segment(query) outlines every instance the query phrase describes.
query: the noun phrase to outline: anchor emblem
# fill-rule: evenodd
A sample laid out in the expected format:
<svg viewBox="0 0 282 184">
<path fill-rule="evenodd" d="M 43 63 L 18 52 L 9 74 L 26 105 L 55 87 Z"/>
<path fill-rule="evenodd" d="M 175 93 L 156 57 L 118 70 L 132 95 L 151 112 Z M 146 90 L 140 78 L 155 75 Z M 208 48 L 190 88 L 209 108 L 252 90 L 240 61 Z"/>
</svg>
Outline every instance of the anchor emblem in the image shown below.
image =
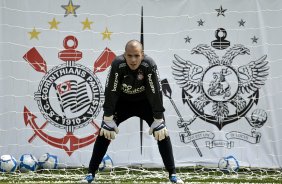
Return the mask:
<svg viewBox="0 0 282 184">
<path fill-rule="evenodd" d="M 42 126 L 38 126 L 35 120 L 37 118 L 25 105 L 24 110 L 24 121 L 26 126 L 30 126 L 33 130 L 34 134 L 29 140 L 30 144 L 37 136 L 48 144 L 54 147 L 65 150 L 69 156 L 76 150 L 86 146 L 94 142 L 98 134 L 99 127 L 94 120 L 98 115 L 101 110 L 101 107 L 104 101 L 104 94 L 102 86 L 96 74 L 96 73 L 104 71 L 111 63 L 116 55 L 109 49 L 105 48 L 94 64 L 94 72 L 82 65 L 77 63 L 82 57 L 82 52 L 75 50 L 78 45 L 78 39 L 71 35 L 64 38 L 63 45 L 65 49 L 58 53 L 58 58 L 62 60 L 64 63 L 54 67 L 48 71 L 46 62 L 35 48 L 30 49 L 23 57 L 37 72 L 41 72 L 45 74 L 40 82 L 38 90 L 33 94 L 39 109 L 46 121 Z M 66 135 L 62 138 L 58 138 L 48 134 L 42 130 L 48 125 L 48 123 L 66 131 Z M 94 133 L 88 136 L 80 138 L 74 134 L 75 130 L 82 128 L 89 124 L 93 125 L 94 129 Z"/>
</svg>

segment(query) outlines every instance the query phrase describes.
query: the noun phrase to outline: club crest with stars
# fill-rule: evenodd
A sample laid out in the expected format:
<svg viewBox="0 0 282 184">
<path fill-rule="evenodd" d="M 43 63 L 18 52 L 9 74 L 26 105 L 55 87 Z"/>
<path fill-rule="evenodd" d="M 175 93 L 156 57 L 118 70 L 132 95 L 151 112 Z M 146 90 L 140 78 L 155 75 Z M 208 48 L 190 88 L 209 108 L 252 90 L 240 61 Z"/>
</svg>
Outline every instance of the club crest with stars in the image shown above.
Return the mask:
<svg viewBox="0 0 282 184">
<path fill-rule="evenodd" d="M 225 147 L 230 148 L 234 146 L 234 140 L 237 139 L 245 141 L 252 144 L 260 143 L 261 133 L 256 130 L 260 128 L 267 122 L 267 114 L 265 110 L 257 107 L 259 102 L 259 93 L 266 83 L 269 72 L 269 67 L 267 59 L 267 55 L 258 56 L 257 59 L 247 61 L 240 65 L 235 58 L 240 55 L 241 58 L 251 54 L 250 50 L 242 44 L 232 44 L 227 38 L 227 31 L 223 28 L 218 28 L 215 32 L 216 40 L 211 41 L 211 45 L 205 44 L 199 44 L 192 48 L 191 54 L 205 56 L 206 64 L 200 65 L 198 61 L 193 61 L 180 55 L 174 54 L 172 69 L 173 76 L 176 82 L 182 90 L 182 98 L 183 104 L 187 105 L 194 115 L 190 120 L 185 120 L 180 113 L 171 96 L 172 91 L 169 86 L 168 81 L 163 80 L 163 87 L 165 95 L 170 99 L 179 118 L 177 124 L 179 128 L 184 128 L 184 132 L 180 132 L 180 141 L 186 144 L 192 142 L 197 150 L 200 156 L 202 156 L 201 151 L 197 144 L 196 140 L 203 139 L 209 139 L 212 141 L 206 141 L 206 147 L 212 148 L 215 147 Z M 248 122 L 251 127 L 251 133 L 249 134 L 243 131 L 232 131 L 225 133 L 225 139 L 214 140 L 216 133 L 209 131 L 201 131 L 194 133 L 190 132 L 189 127 L 197 118 L 216 127 L 221 130 L 228 125 L 242 120 Z M 219 9 L 215 9 L 217 12 L 217 17 L 221 16 L 225 17 L 226 10 L 221 5 Z M 245 26 L 245 22 L 242 18 L 239 22 L 239 26 Z M 259 39 L 254 36 L 253 43 Z"/>
<path fill-rule="evenodd" d="M 30 144 L 37 137 L 47 144 L 56 148 L 64 150 L 70 156 L 75 151 L 91 144 L 95 141 L 99 133 L 99 127 L 95 120 L 101 111 L 101 107 L 104 101 L 104 94 L 102 86 L 99 79 L 96 74 L 104 71 L 110 66 L 116 55 L 107 46 L 102 52 L 99 57 L 95 60 L 93 71 L 87 67 L 78 63 L 79 60 L 82 59 L 83 53 L 78 50 L 78 39 L 73 35 L 67 35 L 61 40 L 65 49 L 57 53 L 60 60 L 64 62 L 49 69 L 46 62 L 37 49 L 34 47 L 28 50 L 23 57 L 35 71 L 45 74 L 38 85 L 38 89 L 34 94 L 34 98 L 38 106 L 38 108 L 45 120 L 43 123 L 37 122 L 37 116 L 26 105 L 23 111 L 25 125 L 31 127 L 33 131 L 33 135 L 27 140 Z M 68 5 L 60 5 L 65 11 L 65 18 L 70 14 L 77 18 L 76 11 L 81 5 L 74 5 L 72 0 L 68 0 Z M 94 129 L 91 134 L 84 137 L 76 135 L 78 130 L 90 125 Z M 39 35 L 42 33 L 34 27 L 32 31 L 28 32 L 30 35 L 30 40 L 35 39 L 39 42 Z M 87 17 L 81 23 L 83 26 L 82 30 L 91 29 L 91 25 L 94 22 Z M 55 17 L 49 22 L 50 30 L 54 29 L 58 30 L 60 22 Z M 103 40 L 107 39 L 110 40 L 111 33 L 106 26 L 104 33 L 102 31 Z M 67 133 L 62 137 L 56 133 L 61 131 L 52 130 L 58 128 Z M 50 124 L 54 126 L 46 128 Z"/>
</svg>

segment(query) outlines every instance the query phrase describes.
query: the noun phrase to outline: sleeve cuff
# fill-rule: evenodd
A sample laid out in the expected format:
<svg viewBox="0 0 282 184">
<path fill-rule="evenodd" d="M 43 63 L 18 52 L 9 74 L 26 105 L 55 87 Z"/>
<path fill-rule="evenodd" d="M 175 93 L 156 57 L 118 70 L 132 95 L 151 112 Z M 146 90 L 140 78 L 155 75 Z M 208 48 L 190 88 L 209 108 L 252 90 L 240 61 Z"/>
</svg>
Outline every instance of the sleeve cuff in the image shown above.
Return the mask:
<svg viewBox="0 0 282 184">
<path fill-rule="evenodd" d="M 155 113 L 154 115 L 154 119 L 163 119 L 163 113 Z"/>
</svg>

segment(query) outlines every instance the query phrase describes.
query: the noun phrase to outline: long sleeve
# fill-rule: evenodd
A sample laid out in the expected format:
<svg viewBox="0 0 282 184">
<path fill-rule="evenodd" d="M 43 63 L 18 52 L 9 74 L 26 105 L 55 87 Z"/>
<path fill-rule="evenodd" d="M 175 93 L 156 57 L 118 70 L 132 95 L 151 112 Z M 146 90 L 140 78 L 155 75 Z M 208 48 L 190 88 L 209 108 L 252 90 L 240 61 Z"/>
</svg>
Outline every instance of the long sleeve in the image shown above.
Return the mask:
<svg viewBox="0 0 282 184">
<path fill-rule="evenodd" d="M 154 65 L 148 69 L 146 79 L 146 95 L 152 108 L 154 118 L 157 119 L 162 119 L 163 117 L 163 113 L 165 110 L 163 106 L 162 95 L 158 71 L 156 65 Z"/>
<path fill-rule="evenodd" d="M 118 71 L 118 67 L 113 62 L 111 66 L 111 68 L 108 75 L 105 87 L 105 101 L 103 106 L 104 114 L 105 116 L 109 116 L 113 115 L 115 110 L 116 104 L 118 100 L 120 91 L 120 77 Z"/>
</svg>

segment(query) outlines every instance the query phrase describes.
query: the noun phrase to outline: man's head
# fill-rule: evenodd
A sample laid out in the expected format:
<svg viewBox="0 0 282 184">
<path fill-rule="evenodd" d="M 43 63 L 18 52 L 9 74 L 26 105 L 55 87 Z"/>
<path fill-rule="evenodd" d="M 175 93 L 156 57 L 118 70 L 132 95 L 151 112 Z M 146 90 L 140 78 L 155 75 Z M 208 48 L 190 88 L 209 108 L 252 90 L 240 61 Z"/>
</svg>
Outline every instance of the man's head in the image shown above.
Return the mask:
<svg viewBox="0 0 282 184">
<path fill-rule="evenodd" d="M 143 61 L 144 56 L 143 47 L 141 43 L 139 41 L 135 40 L 130 40 L 127 44 L 126 43 L 124 56 L 126 60 L 127 65 L 128 65 L 131 70 L 135 70 L 140 66 L 142 59 Z"/>
</svg>

